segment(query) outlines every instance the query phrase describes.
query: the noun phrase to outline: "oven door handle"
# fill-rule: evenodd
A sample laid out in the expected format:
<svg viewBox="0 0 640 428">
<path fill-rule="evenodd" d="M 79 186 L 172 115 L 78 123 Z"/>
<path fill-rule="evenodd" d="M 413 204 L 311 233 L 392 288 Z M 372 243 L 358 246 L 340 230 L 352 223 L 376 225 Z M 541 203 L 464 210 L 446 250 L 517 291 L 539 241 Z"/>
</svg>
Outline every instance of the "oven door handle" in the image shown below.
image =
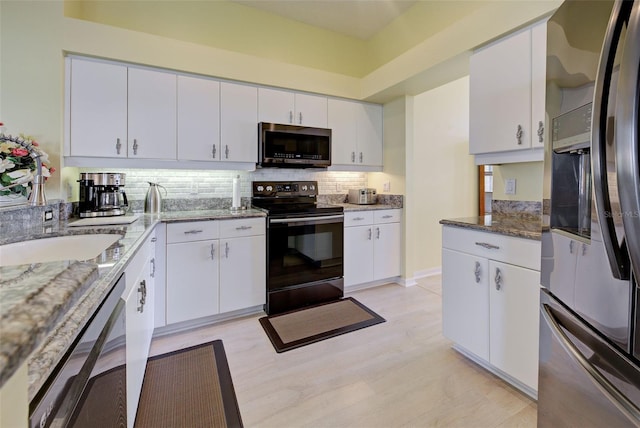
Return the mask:
<svg viewBox="0 0 640 428">
<path fill-rule="evenodd" d="M 339 219 L 343 220 L 345 215 L 339 215 L 320 216 L 308 217 L 292 218 L 274 219 L 270 219 L 270 223 L 274 224 L 287 223 L 297 223 L 314 221 L 335 220 Z"/>
</svg>

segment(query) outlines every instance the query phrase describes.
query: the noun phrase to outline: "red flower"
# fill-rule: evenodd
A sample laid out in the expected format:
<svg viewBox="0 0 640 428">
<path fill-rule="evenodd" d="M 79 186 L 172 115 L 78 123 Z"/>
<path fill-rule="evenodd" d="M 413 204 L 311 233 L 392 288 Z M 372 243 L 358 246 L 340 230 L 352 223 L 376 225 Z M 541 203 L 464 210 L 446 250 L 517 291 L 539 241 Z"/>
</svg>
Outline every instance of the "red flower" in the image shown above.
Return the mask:
<svg viewBox="0 0 640 428">
<path fill-rule="evenodd" d="M 52 173 L 56 172 L 56 168 L 52 167 L 50 167 L 49 170 L 50 173 Z"/>
<path fill-rule="evenodd" d="M 14 148 L 11 152 L 13 156 L 22 157 L 22 156 L 26 156 L 28 155 L 28 151 L 26 149 L 22 148 Z"/>
<path fill-rule="evenodd" d="M 39 142 L 38 144 L 35 140 L 32 140 L 31 142 L 33 146 L 37 146 L 35 147 L 39 146 Z"/>
</svg>

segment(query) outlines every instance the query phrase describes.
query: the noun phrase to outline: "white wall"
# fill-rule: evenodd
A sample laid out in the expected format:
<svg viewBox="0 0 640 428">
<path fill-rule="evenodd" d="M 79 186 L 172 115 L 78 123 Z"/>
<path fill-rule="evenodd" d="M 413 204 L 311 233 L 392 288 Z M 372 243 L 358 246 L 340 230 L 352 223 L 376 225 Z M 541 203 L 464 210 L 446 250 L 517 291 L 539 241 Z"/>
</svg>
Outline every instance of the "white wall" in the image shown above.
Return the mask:
<svg viewBox="0 0 640 428">
<path fill-rule="evenodd" d="M 407 187 L 411 186 L 411 193 L 407 192 L 407 197 L 412 203 L 412 212 L 415 217 L 411 229 L 407 230 L 407 238 L 414 237 L 410 248 L 407 248 L 408 257 L 412 257 L 413 275 L 419 275 L 441 266 L 441 226 L 438 222 L 444 218 L 456 218 L 477 215 L 478 203 L 478 195 L 477 170 L 472 156 L 468 154 L 469 78 L 465 77 L 413 97 L 413 152 L 408 159 L 412 166 L 407 174 Z"/>
</svg>

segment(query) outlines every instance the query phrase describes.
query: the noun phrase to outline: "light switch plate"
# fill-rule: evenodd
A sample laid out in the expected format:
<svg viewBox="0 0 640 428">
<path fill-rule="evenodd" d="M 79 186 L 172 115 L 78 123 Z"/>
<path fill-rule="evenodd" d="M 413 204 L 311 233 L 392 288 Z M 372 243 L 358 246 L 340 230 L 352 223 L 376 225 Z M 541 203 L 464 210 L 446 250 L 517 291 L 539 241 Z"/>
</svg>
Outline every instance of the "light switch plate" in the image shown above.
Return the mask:
<svg viewBox="0 0 640 428">
<path fill-rule="evenodd" d="M 516 193 L 516 179 L 505 179 L 505 194 L 511 195 L 515 195 Z"/>
</svg>

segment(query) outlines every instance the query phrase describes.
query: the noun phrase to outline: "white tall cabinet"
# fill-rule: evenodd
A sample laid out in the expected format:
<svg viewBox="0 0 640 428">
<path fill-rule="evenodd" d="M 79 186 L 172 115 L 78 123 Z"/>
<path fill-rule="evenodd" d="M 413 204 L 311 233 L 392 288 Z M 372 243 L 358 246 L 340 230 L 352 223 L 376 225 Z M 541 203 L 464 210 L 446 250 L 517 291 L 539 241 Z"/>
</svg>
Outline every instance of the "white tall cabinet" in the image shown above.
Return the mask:
<svg viewBox="0 0 640 428">
<path fill-rule="evenodd" d="M 538 360 L 540 241 L 444 225 L 442 258 L 443 334 L 452 341 L 469 356 L 515 385 L 530 395 L 535 395 L 537 390 Z"/>
<path fill-rule="evenodd" d="M 220 157 L 220 161 L 251 162 L 255 163 L 257 159 L 257 142 L 258 104 L 257 87 L 226 82 L 220 82 L 220 89 Z"/>
</svg>

